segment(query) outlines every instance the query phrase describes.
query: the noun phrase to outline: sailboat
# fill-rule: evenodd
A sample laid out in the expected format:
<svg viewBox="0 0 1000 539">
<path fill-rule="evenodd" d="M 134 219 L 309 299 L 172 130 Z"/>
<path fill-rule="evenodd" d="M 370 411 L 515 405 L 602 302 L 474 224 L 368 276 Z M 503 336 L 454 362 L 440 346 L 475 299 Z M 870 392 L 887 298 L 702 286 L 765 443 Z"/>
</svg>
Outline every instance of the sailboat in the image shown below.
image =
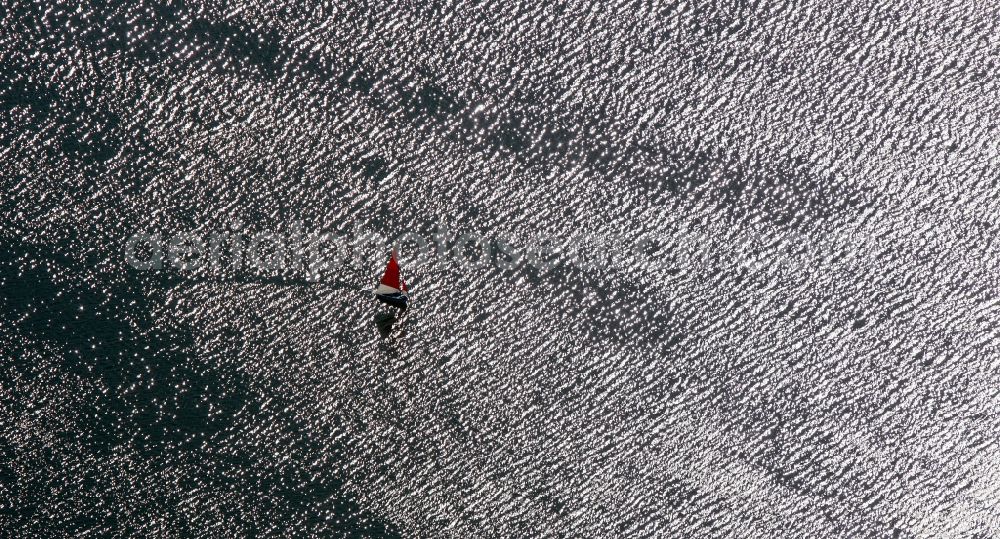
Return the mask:
<svg viewBox="0 0 1000 539">
<path fill-rule="evenodd" d="M 375 298 L 382 302 L 405 311 L 408 306 L 410 299 L 405 281 L 401 276 L 398 262 L 396 249 L 392 249 L 391 256 L 377 287 L 374 289 Z"/>
</svg>

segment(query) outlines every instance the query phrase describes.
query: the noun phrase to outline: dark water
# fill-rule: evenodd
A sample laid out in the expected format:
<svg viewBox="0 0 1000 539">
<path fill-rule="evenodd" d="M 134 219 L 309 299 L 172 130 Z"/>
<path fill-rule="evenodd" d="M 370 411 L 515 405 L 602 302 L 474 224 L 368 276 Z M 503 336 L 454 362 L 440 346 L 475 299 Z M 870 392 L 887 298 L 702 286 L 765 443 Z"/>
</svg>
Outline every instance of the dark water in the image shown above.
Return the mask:
<svg viewBox="0 0 1000 539">
<path fill-rule="evenodd" d="M 1000 535 L 997 294 L 998 31 L 999 10 L 984 2 L 729 2 L 699 3 L 355 3 L 7 2 L 0 13 L 0 529 L 10 536 L 551 537 L 989 537 Z M 137 271 L 125 261 L 127 239 L 137 232 L 285 231 L 294 228 L 373 236 L 318 280 L 299 269 L 218 268 Z M 385 261 L 384 240 L 410 231 L 427 238 L 442 230 L 479 235 L 521 251 L 556 245 L 553 267 L 460 267 L 441 254 L 401 256 L 416 304 L 388 338 L 379 334 L 370 289 Z M 567 255 L 583 238 L 596 240 L 591 264 Z"/>
</svg>

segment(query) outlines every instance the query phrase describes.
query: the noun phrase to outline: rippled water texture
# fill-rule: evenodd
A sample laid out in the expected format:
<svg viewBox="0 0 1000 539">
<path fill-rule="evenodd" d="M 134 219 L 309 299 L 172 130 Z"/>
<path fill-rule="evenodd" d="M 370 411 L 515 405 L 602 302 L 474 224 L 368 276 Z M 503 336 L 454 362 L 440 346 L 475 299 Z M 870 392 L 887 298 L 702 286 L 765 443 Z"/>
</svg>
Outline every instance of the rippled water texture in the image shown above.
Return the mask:
<svg viewBox="0 0 1000 539">
<path fill-rule="evenodd" d="M 0 524 L 14 536 L 223 537 L 992 537 L 1000 535 L 998 284 L 997 233 L 1000 10 L 989 2 L 722 1 L 712 2 L 329 3 L 11 2 L 0 8 Z M 403 248 L 400 258 L 416 302 L 404 322 L 383 338 L 372 321 L 379 309 L 369 294 L 387 257 L 376 240 L 317 281 L 290 270 L 219 269 L 139 271 L 126 264 L 123 249 L 132 233 L 285 230 L 293 222 L 310 231 L 365 231 L 383 239 L 444 228 L 501 240 L 518 249 L 585 236 L 627 247 L 597 264 L 560 263 L 554 268 L 465 268 Z"/>
</svg>

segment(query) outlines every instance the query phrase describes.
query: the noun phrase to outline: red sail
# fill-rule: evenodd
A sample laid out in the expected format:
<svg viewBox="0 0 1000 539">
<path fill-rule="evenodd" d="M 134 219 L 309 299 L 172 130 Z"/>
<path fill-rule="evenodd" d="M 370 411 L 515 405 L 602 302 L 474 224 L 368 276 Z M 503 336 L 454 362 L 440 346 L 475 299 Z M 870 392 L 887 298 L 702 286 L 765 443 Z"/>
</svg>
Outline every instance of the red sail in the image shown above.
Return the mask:
<svg viewBox="0 0 1000 539">
<path fill-rule="evenodd" d="M 396 259 L 395 249 L 392 254 L 382 277 L 380 283 L 390 287 L 405 291 L 405 288 L 401 286 L 400 268 Z"/>
</svg>

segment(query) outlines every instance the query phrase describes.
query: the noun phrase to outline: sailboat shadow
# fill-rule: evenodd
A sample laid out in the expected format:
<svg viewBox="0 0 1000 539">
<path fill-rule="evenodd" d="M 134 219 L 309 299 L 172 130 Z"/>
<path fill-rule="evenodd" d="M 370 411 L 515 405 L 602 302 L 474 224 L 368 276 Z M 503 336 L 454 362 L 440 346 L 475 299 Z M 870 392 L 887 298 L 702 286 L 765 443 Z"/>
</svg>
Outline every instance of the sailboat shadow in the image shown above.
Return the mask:
<svg viewBox="0 0 1000 539">
<path fill-rule="evenodd" d="M 382 312 L 376 313 L 373 317 L 373 322 L 380 335 L 384 338 L 403 336 L 406 332 L 406 327 L 409 326 L 407 312 Z"/>
<path fill-rule="evenodd" d="M 395 313 L 379 312 L 374 315 L 373 321 L 379 333 L 383 338 L 387 338 L 391 335 L 393 328 L 396 323 L 398 318 Z"/>
</svg>

